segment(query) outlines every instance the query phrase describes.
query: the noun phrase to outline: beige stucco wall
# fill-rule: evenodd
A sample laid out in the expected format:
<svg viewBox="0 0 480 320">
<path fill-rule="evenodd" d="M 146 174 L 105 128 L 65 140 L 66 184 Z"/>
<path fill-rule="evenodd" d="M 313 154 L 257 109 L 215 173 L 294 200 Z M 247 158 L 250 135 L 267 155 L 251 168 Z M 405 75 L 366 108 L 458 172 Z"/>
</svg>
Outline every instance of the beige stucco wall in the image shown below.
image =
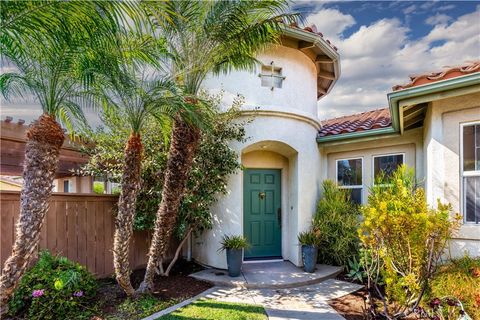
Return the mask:
<svg viewBox="0 0 480 320">
<path fill-rule="evenodd" d="M 322 161 L 315 138 L 320 127 L 317 115 L 317 71 L 314 63 L 302 51 L 285 46 L 275 45 L 258 55 L 258 60 L 268 66 L 272 60 L 277 67 L 282 67 L 282 75 L 286 77 L 281 88 L 262 87 L 259 75 L 260 67 L 253 71 L 233 71 L 226 75 L 210 75 L 204 82 L 204 88 L 214 93 L 224 89 L 223 102 L 224 106 L 229 106 L 238 93 L 246 98 L 242 109 L 247 117 L 255 116 L 254 120 L 245 126 L 246 136 L 250 138 L 245 142 L 232 144 L 232 148 L 237 151 L 244 167 L 254 168 L 278 168 L 282 170 L 282 256 L 296 265 L 301 265 L 300 249 L 297 238 L 298 233 L 307 229 L 310 225 L 319 195 L 319 187 L 321 183 L 320 165 Z M 228 194 L 220 196 L 212 211 L 215 218 L 213 228 L 193 240 L 193 258 L 202 263 L 217 268 L 226 268 L 225 252 L 218 252 L 223 234 L 243 234 L 243 174 L 240 172 L 229 177 Z"/>
<path fill-rule="evenodd" d="M 425 121 L 424 136 L 425 169 L 427 173 L 426 187 L 428 203 L 435 204 L 437 199 L 451 203 L 455 212 L 463 213 L 463 204 L 461 187 L 460 168 L 460 125 L 465 122 L 480 121 L 480 93 L 461 96 L 434 101 L 429 105 Z M 480 256 L 480 225 L 463 224 L 450 250 L 453 256 L 462 256 L 465 251 L 474 256 Z"/>
<path fill-rule="evenodd" d="M 305 230 L 310 226 L 312 218 L 320 192 L 319 187 L 321 183 L 320 167 L 321 159 L 317 144 L 315 140 L 317 128 L 311 124 L 294 117 L 273 114 L 268 116 L 264 115 L 258 116 L 244 128 L 249 139 L 243 143 L 233 143 L 232 148 L 238 151 L 243 165 L 252 168 L 282 168 L 282 256 L 296 265 L 301 265 L 300 247 L 297 238 L 298 233 Z M 213 228 L 193 240 L 193 257 L 198 261 L 204 264 L 220 268 L 226 268 L 225 252 L 217 252 L 221 238 L 225 234 L 243 234 L 243 172 L 230 176 L 228 187 L 228 195 L 220 196 L 218 201 L 212 209 L 215 219 Z"/>
<path fill-rule="evenodd" d="M 234 98 L 240 93 L 245 99 L 243 109 L 250 110 L 257 108 L 260 110 L 273 111 L 281 111 L 313 118 L 317 118 L 317 71 L 315 65 L 309 57 L 299 50 L 284 46 L 279 45 L 275 45 L 260 53 L 257 58 L 263 65 L 269 65 L 273 61 L 275 66 L 282 68 L 282 74 L 285 78 L 282 83 L 282 88 L 273 88 L 261 86 L 261 79 L 259 75 L 261 71 L 261 65 L 250 71 L 233 71 L 228 74 L 213 75 L 209 75 L 204 82 L 204 87 L 210 91 L 215 93 L 222 89 L 224 90 L 224 99 L 226 106 L 230 105 Z"/>
<path fill-rule="evenodd" d="M 75 176 L 71 177 L 58 178 L 54 180 L 54 192 L 64 192 L 64 180 L 68 180 L 70 184 L 70 188 L 69 193 L 93 193 L 93 177 L 89 176 Z"/>
<path fill-rule="evenodd" d="M 322 147 L 321 151 L 327 159 L 327 164 L 323 166 L 322 175 L 323 178 L 332 180 L 336 182 L 336 160 L 352 158 L 363 158 L 363 179 L 362 202 L 365 203 L 368 196 L 368 189 L 374 183 L 373 168 L 373 156 L 404 153 L 404 162 L 410 167 L 415 169 L 416 176 L 419 181 L 423 181 L 424 174 L 423 169 L 423 155 L 422 128 L 406 131 L 402 136 L 396 135 L 391 137 L 370 139 L 365 141 L 335 145 L 327 145 Z"/>
</svg>

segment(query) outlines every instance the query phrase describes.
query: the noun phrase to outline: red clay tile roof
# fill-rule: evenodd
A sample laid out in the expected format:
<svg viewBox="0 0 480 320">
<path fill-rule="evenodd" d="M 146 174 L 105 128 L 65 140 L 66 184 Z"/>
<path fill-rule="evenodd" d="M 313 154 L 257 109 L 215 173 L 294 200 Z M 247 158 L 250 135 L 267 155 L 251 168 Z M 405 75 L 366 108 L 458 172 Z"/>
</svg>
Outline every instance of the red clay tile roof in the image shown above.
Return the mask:
<svg viewBox="0 0 480 320">
<path fill-rule="evenodd" d="M 408 88 L 431 83 L 439 81 L 457 77 L 476 72 L 480 72 L 480 60 L 472 61 L 460 66 L 452 67 L 444 67 L 444 71 L 433 72 L 425 74 L 410 76 L 410 83 L 403 85 L 397 85 L 391 88 L 396 91 Z"/>
<path fill-rule="evenodd" d="M 322 126 L 319 132 L 318 136 L 321 137 L 369 130 L 383 128 L 391 126 L 391 120 L 390 113 L 388 108 L 382 108 L 384 109 L 379 109 L 356 114 L 346 116 L 322 121 Z"/>
</svg>

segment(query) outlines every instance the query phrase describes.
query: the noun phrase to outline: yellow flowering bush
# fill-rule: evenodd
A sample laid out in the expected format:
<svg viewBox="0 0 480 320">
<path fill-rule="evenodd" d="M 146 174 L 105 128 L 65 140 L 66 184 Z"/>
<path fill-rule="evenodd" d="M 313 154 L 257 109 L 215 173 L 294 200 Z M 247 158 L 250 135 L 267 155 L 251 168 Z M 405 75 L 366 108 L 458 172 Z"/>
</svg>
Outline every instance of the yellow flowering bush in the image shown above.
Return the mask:
<svg viewBox="0 0 480 320">
<path fill-rule="evenodd" d="M 452 215 L 452 208 L 450 204 L 443 204 L 439 201 L 435 209 L 427 205 L 424 189 L 417 186 L 413 171 L 402 165 L 391 177 L 378 177 L 376 183 L 371 189 L 367 205 L 362 208 L 363 220 L 358 230 L 361 243 L 363 247 L 373 258 L 372 263 L 366 268 L 369 279 L 370 289 L 383 300 L 380 306 L 380 313 L 394 318 L 404 316 L 416 308 L 422 297 L 435 270 L 436 265 L 445 248 L 447 241 L 459 227 L 459 215 Z M 379 285 L 379 279 L 383 279 L 384 291 Z M 372 302 L 373 314 L 377 306 Z M 398 307 L 392 310 L 392 304 Z"/>
</svg>

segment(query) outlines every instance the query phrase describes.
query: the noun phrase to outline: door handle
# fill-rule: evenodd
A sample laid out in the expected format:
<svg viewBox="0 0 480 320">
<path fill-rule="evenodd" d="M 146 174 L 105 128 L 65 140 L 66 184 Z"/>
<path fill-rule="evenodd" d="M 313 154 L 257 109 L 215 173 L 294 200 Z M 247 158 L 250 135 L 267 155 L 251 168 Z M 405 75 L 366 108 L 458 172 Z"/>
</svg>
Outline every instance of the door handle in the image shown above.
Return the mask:
<svg viewBox="0 0 480 320">
<path fill-rule="evenodd" d="M 282 225 L 281 218 L 281 208 L 278 208 L 277 211 L 277 219 L 280 229 Z"/>
</svg>

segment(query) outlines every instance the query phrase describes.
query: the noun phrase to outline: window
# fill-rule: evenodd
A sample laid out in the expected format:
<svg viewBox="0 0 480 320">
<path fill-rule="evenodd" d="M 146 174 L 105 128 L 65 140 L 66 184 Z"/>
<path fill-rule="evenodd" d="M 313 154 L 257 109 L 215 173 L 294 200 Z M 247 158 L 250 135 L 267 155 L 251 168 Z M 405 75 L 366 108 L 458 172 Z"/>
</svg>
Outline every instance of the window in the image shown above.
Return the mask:
<svg viewBox="0 0 480 320">
<path fill-rule="evenodd" d="M 404 154 L 393 154 L 389 155 L 373 156 L 373 175 L 374 181 L 383 173 L 385 178 L 390 178 L 397 168 L 404 163 Z"/>
<path fill-rule="evenodd" d="M 260 72 L 259 76 L 261 79 L 261 86 L 266 87 L 270 87 L 272 91 L 275 88 L 280 88 L 282 87 L 282 83 L 285 78 L 282 74 L 282 68 L 274 66 L 274 62 L 273 61 L 268 65 L 263 65 L 261 69 L 261 74 Z"/>
<path fill-rule="evenodd" d="M 353 159 L 344 159 L 336 161 L 336 169 L 337 183 L 340 188 L 349 189 L 352 202 L 358 204 L 362 204 L 363 177 L 362 178 L 363 172 L 362 173 L 363 158 L 355 158 Z"/>
<path fill-rule="evenodd" d="M 463 196 L 463 214 L 466 223 L 471 223 L 480 224 L 480 123 L 472 123 L 470 124 L 465 124 L 461 126 L 461 173 Z"/>
<path fill-rule="evenodd" d="M 68 180 L 64 180 L 63 182 L 64 188 L 64 192 L 66 193 L 70 192 L 70 181 Z"/>
</svg>

